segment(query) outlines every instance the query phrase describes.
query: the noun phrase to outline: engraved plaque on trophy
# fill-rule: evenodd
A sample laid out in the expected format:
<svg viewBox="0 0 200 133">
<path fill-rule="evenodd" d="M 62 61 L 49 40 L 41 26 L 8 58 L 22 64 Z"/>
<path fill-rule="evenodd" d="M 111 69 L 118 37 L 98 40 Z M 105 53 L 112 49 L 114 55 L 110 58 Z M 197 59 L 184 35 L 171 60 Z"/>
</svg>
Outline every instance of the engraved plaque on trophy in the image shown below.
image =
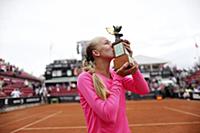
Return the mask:
<svg viewBox="0 0 200 133">
<path fill-rule="evenodd" d="M 120 38 L 124 35 L 118 32 L 122 31 L 121 30 L 122 26 L 113 26 L 113 28 L 106 28 L 107 32 L 110 34 L 115 36 L 115 42 L 113 43 L 114 55 L 115 56 L 113 61 L 114 63 L 114 69 L 119 69 L 123 64 L 127 62 L 132 63 L 133 63 L 133 58 L 132 58 L 127 50 L 123 44 L 121 39 Z"/>
</svg>

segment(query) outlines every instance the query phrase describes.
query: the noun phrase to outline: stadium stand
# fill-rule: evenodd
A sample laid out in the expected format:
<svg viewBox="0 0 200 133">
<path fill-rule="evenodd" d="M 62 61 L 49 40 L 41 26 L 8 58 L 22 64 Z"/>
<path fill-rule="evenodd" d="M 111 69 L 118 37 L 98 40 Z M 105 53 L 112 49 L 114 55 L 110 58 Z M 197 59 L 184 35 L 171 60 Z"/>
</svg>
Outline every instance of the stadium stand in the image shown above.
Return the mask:
<svg viewBox="0 0 200 133">
<path fill-rule="evenodd" d="M 44 81 L 46 89 L 47 89 L 48 93 L 48 98 L 50 102 L 51 103 L 52 103 L 51 101 L 52 99 L 55 100 L 55 98 L 60 99 L 56 101 L 62 102 L 65 101 L 76 101 L 76 100 L 78 96 L 76 85 L 77 79 L 78 74 L 80 73 L 81 61 L 74 59 L 66 59 L 64 60 L 56 60 L 52 63 L 46 66 L 46 70 L 44 75 L 45 77 L 45 81 Z"/>
<path fill-rule="evenodd" d="M 19 68 L 14 65 L 10 65 L 12 64 L 6 62 L 4 59 L 0 59 L 0 85 L 1 83 L 0 87 L 1 93 L 5 93 L 0 95 L 2 95 L 5 97 L 10 97 L 11 92 L 15 89 L 17 88 L 20 89 L 20 90 L 22 94 L 21 96 L 24 97 L 29 97 L 34 96 L 34 89 L 32 85 L 33 84 L 41 84 L 42 80 L 26 72 L 21 69 L 20 71 Z"/>
</svg>

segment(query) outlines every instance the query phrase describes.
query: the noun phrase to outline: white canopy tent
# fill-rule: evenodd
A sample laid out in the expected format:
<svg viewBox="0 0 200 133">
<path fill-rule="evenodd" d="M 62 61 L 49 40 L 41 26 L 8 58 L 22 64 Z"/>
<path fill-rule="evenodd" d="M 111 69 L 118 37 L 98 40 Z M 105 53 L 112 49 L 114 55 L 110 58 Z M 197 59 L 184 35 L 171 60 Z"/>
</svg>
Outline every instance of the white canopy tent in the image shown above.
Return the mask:
<svg viewBox="0 0 200 133">
<path fill-rule="evenodd" d="M 169 62 L 170 61 L 167 61 L 163 59 L 151 57 L 140 55 L 135 56 L 134 58 L 137 62 L 138 64 L 143 65 L 150 65 L 153 64 L 151 65 L 156 64 L 165 64 Z"/>
</svg>

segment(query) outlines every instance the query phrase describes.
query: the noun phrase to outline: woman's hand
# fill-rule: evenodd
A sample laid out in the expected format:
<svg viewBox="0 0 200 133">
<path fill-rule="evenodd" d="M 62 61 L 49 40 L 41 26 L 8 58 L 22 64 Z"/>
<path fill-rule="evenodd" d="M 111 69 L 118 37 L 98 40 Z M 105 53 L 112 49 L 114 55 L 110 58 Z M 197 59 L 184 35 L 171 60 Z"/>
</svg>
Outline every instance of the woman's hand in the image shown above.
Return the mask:
<svg viewBox="0 0 200 133">
<path fill-rule="evenodd" d="M 123 77 L 127 76 L 128 75 L 133 74 L 137 71 L 138 67 L 138 64 L 136 63 L 132 64 L 134 63 L 130 63 L 126 62 L 124 65 L 117 70 L 116 71 L 117 74 Z"/>
<path fill-rule="evenodd" d="M 126 40 L 121 39 L 111 44 L 114 46 L 115 44 L 122 43 L 125 47 L 126 49 L 129 53 L 132 58 L 132 55 L 133 53 L 130 46 L 130 42 L 127 40 Z"/>
<path fill-rule="evenodd" d="M 122 40 L 122 42 L 126 49 L 129 53 L 132 58 L 133 51 L 131 50 L 130 43 L 128 40 Z"/>
</svg>

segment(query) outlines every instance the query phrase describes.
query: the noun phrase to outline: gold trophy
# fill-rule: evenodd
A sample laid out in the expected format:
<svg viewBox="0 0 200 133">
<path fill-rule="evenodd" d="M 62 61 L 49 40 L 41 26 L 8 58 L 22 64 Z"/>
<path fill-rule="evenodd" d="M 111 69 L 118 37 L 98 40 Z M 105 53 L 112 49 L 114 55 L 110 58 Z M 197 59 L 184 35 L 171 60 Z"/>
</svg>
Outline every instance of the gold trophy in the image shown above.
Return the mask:
<svg viewBox="0 0 200 133">
<path fill-rule="evenodd" d="M 123 64 L 127 62 L 132 63 L 134 63 L 133 59 L 130 55 L 130 54 L 125 47 L 122 42 L 121 37 L 124 35 L 120 33 L 119 34 L 120 30 L 121 32 L 122 26 L 113 26 L 113 28 L 106 28 L 107 32 L 110 34 L 115 36 L 115 42 L 111 45 L 113 45 L 114 52 L 114 56 L 115 56 L 113 61 L 114 63 L 114 69 L 116 70 L 120 68 Z"/>
</svg>

